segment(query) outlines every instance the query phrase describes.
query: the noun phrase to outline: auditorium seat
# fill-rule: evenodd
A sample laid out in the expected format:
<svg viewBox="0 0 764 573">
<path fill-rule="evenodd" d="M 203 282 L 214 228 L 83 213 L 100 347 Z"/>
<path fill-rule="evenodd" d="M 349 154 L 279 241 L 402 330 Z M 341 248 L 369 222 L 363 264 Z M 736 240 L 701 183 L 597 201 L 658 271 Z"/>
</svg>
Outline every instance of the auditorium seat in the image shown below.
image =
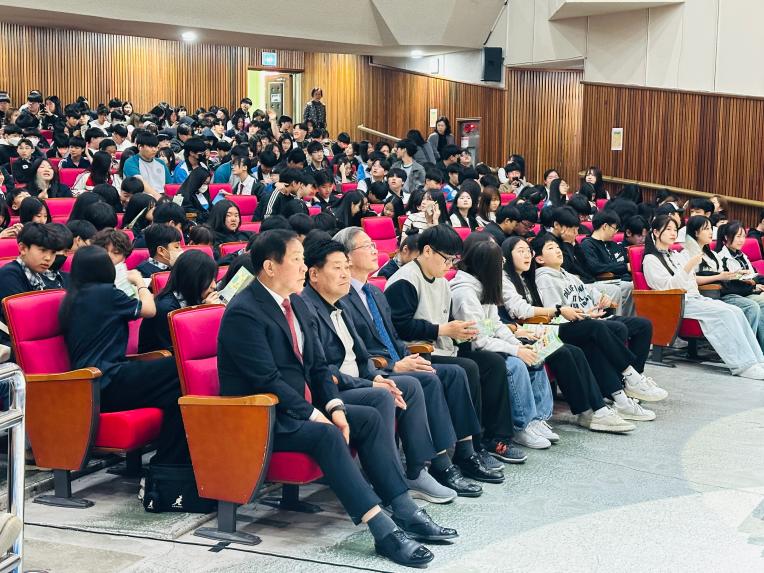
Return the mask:
<svg viewBox="0 0 764 573">
<path fill-rule="evenodd" d="M 181 186 L 180 184 L 166 184 L 164 187 L 164 195 L 168 197 L 168 198 L 172 198 L 176 195 L 179 190 Z"/>
<path fill-rule="evenodd" d="M 259 233 L 260 227 L 262 223 L 260 222 L 247 222 L 241 224 L 239 230 L 256 234 Z"/>
<path fill-rule="evenodd" d="M 341 184 L 341 188 L 340 190 L 342 194 L 357 190 L 357 183 L 355 182 L 349 182 L 347 183 L 343 183 Z"/>
<path fill-rule="evenodd" d="M 320 206 L 308 206 L 309 214 L 311 217 L 316 215 L 320 213 L 322 209 L 321 208 Z"/>
<path fill-rule="evenodd" d="M 128 270 L 132 270 L 145 261 L 149 258 L 149 253 L 148 249 L 144 248 L 135 248 L 132 252 L 127 258 L 125 262 Z"/>
<path fill-rule="evenodd" d="M 257 197 L 253 195 L 235 195 L 231 194 L 227 198 L 238 205 L 240 212 L 241 220 L 250 220 L 254 214 L 257 207 L 258 201 Z"/>
<path fill-rule="evenodd" d="M 0 257 L 0 268 L 11 262 L 15 261 L 17 259 L 17 255 L 12 257 Z"/>
<path fill-rule="evenodd" d="M 224 309 L 223 305 L 203 305 L 173 311 L 169 316 L 170 328 L 183 395 L 179 400 L 200 497 L 218 500 L 218 528 L 203 528 L 196 531 L 196 535 L 223 541 L 251 544 L 260 543 L 257 537 L 235 531 L 237 506 L 252 502 L 262 481 L 283 483 L 283 496 L 279 504 L 281 508 L 311 512 L 319 510 L 315 506 L 299 501 L 298 485 L 313 482 L 323 475 L 315 461 L 306 454 L 294 452 L 272 452 L 272 431 L 278 399 L 273 394 L 261 394 L 239 397 L 220 397 L 217 367 L 217 338 Z M 311 401 L 310 392 L 306 384 L 306 400 Z M 207 336 L 199 337 L 198 332 L 205 332 Z"/>
<path fill-rule="evenodd" d="M 209 189 L 210 199 L 213 201 L 219 192 L 224 191 L 230 195 L 232 192 L 231 184 L 225 183 L 223 184 L 210 184 Z"/>
<path fill-rule="evenodd" d="M 384 204 L 380 203 L 370 203 L 369 208 L 373 211 L 379 215 L 383 212 L 384 206 Z"/>
<path fill-rule="evenodd" d="M 368 277 L 367 281 L 372 284 L 378 287 L 379 289 L 384 291 L 386 285 L 387 279 L 383 276 L 371 276 L 373 277 Z"/>
<path fill-rule="evenodd" d="M 64 168 L 59 170 L 59 180 L 62 184 L 66 185 L 71 188 L 79 175 L 88 170 L 81 168 Z"/>
<path fill-rule="evenodd" d="M 516 197 L 516 194 L 512 193 L 501 193 L 500 195 L 501 201 L 501 205 L 506 205 L 513 201 Z"/>
<path fill-rule="evenodd" d="M 472 231 L 469 227 L 453 227 L 454 229 L 464 242 L 469 235 L 470 235 Z"/>
<path fill-rule="evenodd" d="M 69 217 L 76 200 L 77 199 L 65 197 L 63 198 L 51 198 L 46 200 L 45 202 L 48 207 L 51 218 L 51 222 L 58 223 L 63 223 L 65 224 Z"/>
<path fill-rule="evenodd" d="M 390 254 L 398 250 L 398 243 L 392 218 L 386 217 L 365 217 L 361 219 L 361 225 L 364 231 L 376 244 L 378 252 L 382 252 Z"/>
<path fill-rule="evenodd" d="M 52 157 L 54 158 L 47 158 L 47 160 L 55 170 L 58 170 L 60 162 L 62 161 L 62 159 L 57 157 Z"/>
<path fill-rule="evenodd" d="M 634 286 L 632 294 L 637 315 L 650 320 L 653 326 L 653 334 L 652 339 L 653 351 L 652 355 L 654 360 L 661 363 L 666 346 L 671 346 L 677 336 L 687 340 L 689 345 L 688 350 L 691 357 L 697 356 L 697 341 L 704 337 L 697 320 L 683 318 L 685 299 L 685 291 L 681 289 L 674 289 L 662 291 L 653 291 L 647 283 L 643 270 L 644 246 L 629 246 L 628 254 Z"/>
<path fill-rule="evenodd" d="M 247 242 L 241 241 L 236 242 L 232 242 L 226 243 L 221 244 L 219 248 L 221 257 L 231 254 L 235 253 L 247 247 Z"/>
<path fill-rule="evenodd" d="M 44 129 L 40 129 L 39 132 L 41 136 L 45 138 L 48 142 L 50 144 L 53 140 L 53 132 L 52 130 Z"/>
<path fill-rule="evenodd" d="M 212 247 L 208 245 L 187 245 L 182 247 L 183 252 L 184 251 L 197 250 L 206 253 L 210 258 L 214 258 L 213 251 Z"/>
<path fill-rule="evenodd" d="M 602 211 L 607 203 L 609 201 L 606 199 L 597 199 L 595 203 L 598 211 Z"/>
<path fill-rule="evenodd" d="M 141 450 L 158 436 L 162 421 L 162 411 L 155 407 L 108 413 L 99 413 L 101 371 L 91 367 L 71 371 L 67 349 L 58 319 L 58 311 L 65 294 L 64 290 L 46 290 L 9 296 L 2 301 L 17 362 L 24 372 L 27 384 L 26 429 L 37 466 L 54 469 L 54 494 L 35 497 L 35 502 L 71 508 L 85 508 L 94 504 L 89 500 L 72 498 L 70 471 L 84 469 L 91 452 L 126 453 L 128 470 L 134 473 L 140 472 Z M 127 358 L 144 360 L 171 356 L 166 351 L 160 351 Z"/>
<path fill-rule="evenodd" d="M 18 256 L 19 252 L 18 243 L 16 238 L 4 238 L 0 240 L 0 257 L 14 257 Z"/>
</svg>

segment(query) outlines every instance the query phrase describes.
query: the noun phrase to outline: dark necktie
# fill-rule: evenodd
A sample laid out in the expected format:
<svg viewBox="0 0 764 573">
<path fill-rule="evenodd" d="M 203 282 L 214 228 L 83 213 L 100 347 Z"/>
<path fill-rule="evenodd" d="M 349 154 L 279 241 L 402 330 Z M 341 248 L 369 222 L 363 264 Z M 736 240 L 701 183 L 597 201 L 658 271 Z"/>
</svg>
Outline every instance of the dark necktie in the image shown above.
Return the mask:
<svg viewBox="0 0 764 573">
<path fill-rule="evenodd" d="M 292 346 L 294 352 L 302 364 L 303 360 L 302 352 L 300 352 L 296 330 L 294 324 L 294 315 L 289 298 L 285 298 L 281 304 L 285 311 L 285 316 L 289 327 Z"/>
<path fill-rule="evenodd" d="M 401 359 L 385 327 L 384 322 L 369 284 L 367 283 L 362 288 L 366 295 L 367 304 L 377 331 L 380 337 L 387 349 L 393 364 L 397 362 Z"/>
</svg>

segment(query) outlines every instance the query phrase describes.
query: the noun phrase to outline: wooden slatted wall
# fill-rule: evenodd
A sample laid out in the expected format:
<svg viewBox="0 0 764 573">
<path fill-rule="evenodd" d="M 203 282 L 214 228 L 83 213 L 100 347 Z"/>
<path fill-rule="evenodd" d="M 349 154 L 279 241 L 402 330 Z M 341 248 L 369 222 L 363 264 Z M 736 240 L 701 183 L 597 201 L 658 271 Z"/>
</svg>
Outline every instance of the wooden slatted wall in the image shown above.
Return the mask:
<svg viewBox="0 0 764 573">
<path fill-rule="evenodd" d="M 761 127 L 764 122 L 764 100 L 760 99 L 603 85 L 585 84 L 584 92 L 582 155 L 587 161 L 600 166 L 605 174 L 708 192 L 762 201 L 764 196 L 760 174 L 764 159 L 764 146 L 761 142 Z M 610 134 L 613 127 L 624 127 L 623 151 L 610 151 Z M 756 208 L 733 206 L 731 216 L 744 219 L 749 224 L 756 220 Z"/>
<path fill-rule="evenodd" d="M 0 87 L 10 92 L 14 106 L 22 105 L 29 89 L 39 89 L 46 95 L 58 95 L 64 103 L 73 101 L 80 95 L 86 96 L 92 105 L 117 97 L 133 101 L 136 111 L 146 111 L 161 101 L 194 108 L 215 103 L 235 108 L 247 87 L 246 74 L 250 56 L 248 48 L 184 43 L 136 37 L 111 35 L 73 30 L 37 28 L 0 23 Z"/>
<path fill-rule="evenodd" d="M 583 99 L 583 90 L 581 82 L 583 75 L 582 71 L 551 71 L 510 69 L 507 73 L 507 126 L 505 147 L 507 158 L 510 153 L 519 153 L 525 157 L 528 181 L 541 182 L 544 170 L 555 167 L 574 189 L 578 182 L 577 174 L 583 167 L 581 156 L 581 122 Z"/>
<path fill-rule="evenodd" d="M 278 65 L 276 69 L 283 70 L 303 71 L 304 67 L 304 52 L 290 50 L 274 49 L 252 48 L 250 54 L 249 69 L 273 70 L 273 67 L 266 67 L 262 66 L 262 52 L 276 52 Z"/>
</svg>

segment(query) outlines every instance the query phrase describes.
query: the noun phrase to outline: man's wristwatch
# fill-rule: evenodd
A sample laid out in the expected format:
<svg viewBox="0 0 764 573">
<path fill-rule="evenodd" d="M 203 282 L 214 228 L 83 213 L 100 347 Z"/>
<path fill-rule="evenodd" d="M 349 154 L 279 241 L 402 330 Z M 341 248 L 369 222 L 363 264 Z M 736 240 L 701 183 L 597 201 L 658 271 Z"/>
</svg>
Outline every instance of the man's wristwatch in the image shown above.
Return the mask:
<svg viewBox="0 0 764 573">
<path fill-rule="evenodd" d="M 331 417 L 335 411 L 341 411 L 346 414 L 346 408 L 344 404 L 337 404 L 330 408 L 327 412 L 330 418 Z"/>
<path fill-rule="evenodd" d="M 557 304 L 555 307 L 556 309 L 555 313 L 555 317 L 559 317 L 561 314 L 561 310 L 562 306 L 561 304 Z"/>
</svg>

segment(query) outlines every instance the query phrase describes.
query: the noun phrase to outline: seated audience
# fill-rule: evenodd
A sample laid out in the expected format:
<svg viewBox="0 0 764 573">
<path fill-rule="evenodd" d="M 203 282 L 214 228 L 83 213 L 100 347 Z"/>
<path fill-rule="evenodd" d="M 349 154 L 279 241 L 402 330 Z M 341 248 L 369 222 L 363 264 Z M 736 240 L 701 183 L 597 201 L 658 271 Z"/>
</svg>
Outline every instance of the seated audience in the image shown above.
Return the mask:
<svg viewBox="0 0 764 573">
<path fill-rule="evenodd" d="M 169 270 L 183 252 L 181 245 L 181 233 L 174 227 L 155 223 L 145 228 L 143 234 L 144 241 L 149 252 L 149 258 L 138 265 L 136 268 L 144 278 L 149 279 L 155 273 Z"/>
</svg>

